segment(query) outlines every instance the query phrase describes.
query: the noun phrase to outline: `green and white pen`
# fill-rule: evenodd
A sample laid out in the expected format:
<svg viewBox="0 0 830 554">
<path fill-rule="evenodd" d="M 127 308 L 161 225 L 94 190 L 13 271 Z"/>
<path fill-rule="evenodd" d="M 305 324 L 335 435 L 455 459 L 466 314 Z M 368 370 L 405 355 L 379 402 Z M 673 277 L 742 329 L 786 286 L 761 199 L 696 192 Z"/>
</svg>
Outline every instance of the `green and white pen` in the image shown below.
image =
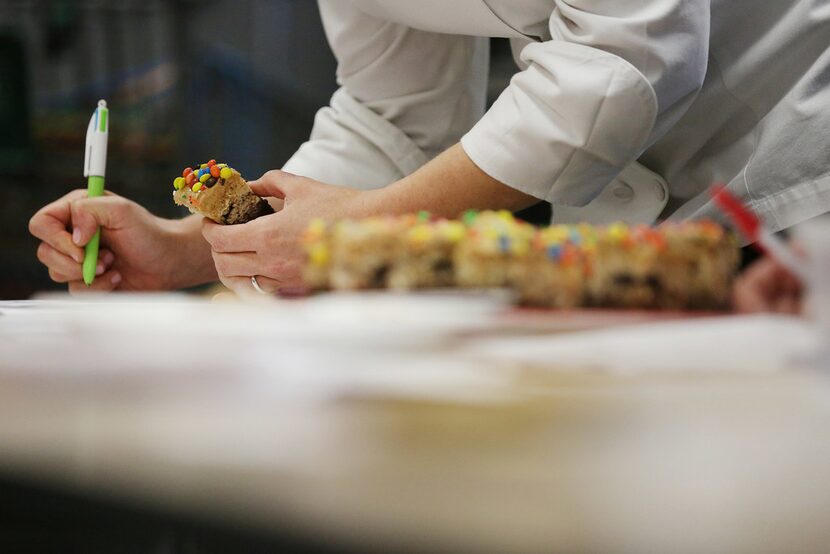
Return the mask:
<svg viewBox="0 0 830 554">
<path fill-rule="evenodd" d="M 87 130 L 84 177 L 88 177 L 88 197 L 96 197 L 104 194 L 105 181 L 109 120 L 106 100 L 100 100 L 96 109 L 90 120 Z M 100 227 L 86 246 L 83 264 L 83 279 L 87 286 L 91 285 L 95 277 L 98 258 L 100 235 Z"/>
</svg>

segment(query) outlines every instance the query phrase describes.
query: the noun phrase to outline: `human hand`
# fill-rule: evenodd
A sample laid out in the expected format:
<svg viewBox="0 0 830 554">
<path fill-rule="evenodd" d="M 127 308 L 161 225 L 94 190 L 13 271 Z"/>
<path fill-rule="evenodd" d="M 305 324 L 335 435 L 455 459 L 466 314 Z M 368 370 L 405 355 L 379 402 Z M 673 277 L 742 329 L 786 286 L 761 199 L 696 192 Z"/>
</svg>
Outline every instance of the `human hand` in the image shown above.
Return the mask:
<svg viewBox="0 0 830 554">
<path fill-rule="evenodd" d="M 182 279 L 176 275 L 201 246 L 203 259 L 210 260 L 207 246 L 196 232 L 197 246 L 186 249 L 182 223 L 156 217 L 134 202 L 111 193 L 97 198 L 88 198 L 85 190 L 75 190 L 38 211 L 29 221 L 29 231 L 42 241 L 37 250 L 38 259 L 49 269 L 50 278 L 59 283 L 67 283 L 71 294 L 89 291 L 110 291 L 114 290 L 135 291 L 166 290 L 177 286 Z M 87 288 L 82 278 L 83 246 L 91 239 L 99 225 L 102 229 L 98 265 L 94 282 Z"/>
<path fill-rule="evenodd" d="M 792 314 L 800 314 L 802 309 L 803 284 L 788 271 L 770 257 L 764 257 L 754 263 L 739 276 L 735 283 L 733 290 L 733 305 L 736 311 L 743 313 L 770 312 Z"/>
<path fill-rule="evenodd" d="M 202 228 L 203 236 L 211 246 L 216 269 L 223 284 L 238 293 L 244 294 L 253 291 L 251 277 L 256 276 L 259 286 L 267 292 L 274 292 L 280 288 L 300 285 L 304 257 L 299 240 L 312 218 L 335 220 L 350 217 L 364 217 L 376 213 L 374 192 L 330 185 L 277 170 L 267 173 L 258 180 L 248 183 L 254 193 L 262 197 L 275 197 L 284 201 L 283 208 L 277 213 L 263 217 L 242 225 L 224 226 L 205 219 Z"/>
</svg>

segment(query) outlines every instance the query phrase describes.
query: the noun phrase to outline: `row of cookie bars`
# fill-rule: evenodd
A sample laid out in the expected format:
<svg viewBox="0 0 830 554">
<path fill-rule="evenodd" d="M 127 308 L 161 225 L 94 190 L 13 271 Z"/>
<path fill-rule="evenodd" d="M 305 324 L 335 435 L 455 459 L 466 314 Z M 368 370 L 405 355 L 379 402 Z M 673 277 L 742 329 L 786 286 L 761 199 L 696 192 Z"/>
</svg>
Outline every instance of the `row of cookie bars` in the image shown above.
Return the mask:
<svg viewBox="0 0 830 554">
<path fill-rule="evenodd" d="M 740 260 L 737 241 L 732 233 L 709 221 L 666 224 L 656 227 L 615 224 L 604 226 L 579 225 L 538 228 L 516 219 L 507 211 L 466 213 L 461 220 L 432 219 L 426 214 L 341 221 L 330 224 L 315 219 L 304 234 L 303 242 L 307 257 L 305 274 L 306 284 L 314 290 L 411 289 L 443 287 L 507 287 L 514 290 L 520 304 L 543 307 L 574 307 L 593 306 L 650 309 L 686 309 L 711 310 L 727 308 L 730 288 Z"/>
</svg>

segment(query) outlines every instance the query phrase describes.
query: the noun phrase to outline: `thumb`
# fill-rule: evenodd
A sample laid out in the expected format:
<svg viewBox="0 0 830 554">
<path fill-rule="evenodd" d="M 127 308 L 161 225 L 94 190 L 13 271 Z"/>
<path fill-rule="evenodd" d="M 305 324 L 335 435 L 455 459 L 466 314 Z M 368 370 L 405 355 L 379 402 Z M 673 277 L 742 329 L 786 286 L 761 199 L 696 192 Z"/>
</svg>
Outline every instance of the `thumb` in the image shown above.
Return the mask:
<svg viewBox="0 0 830 554">
<path fill-rule="evenodd" d="M 116 229 L 124 226 L 129 215 L 129 209 L 132 203 L 124 198 L 116 196 L 105 196 L 103 197 L 77 199 L 70 204 L 71 220 L 73 231 L 73 242 L 80 247 L 88 243 L 99 227 L 107 229 Z"/>
<path fill-rule="evenodd" d="M 279 170 L 273 170 L 267 172 L 259 179 L 248 183 L 253 192 L 260 197 L 275 197 L 281 199 L 286 199 L 295 195 L 301 182 L 305 179 L 296 175 Z"/>
</svg>

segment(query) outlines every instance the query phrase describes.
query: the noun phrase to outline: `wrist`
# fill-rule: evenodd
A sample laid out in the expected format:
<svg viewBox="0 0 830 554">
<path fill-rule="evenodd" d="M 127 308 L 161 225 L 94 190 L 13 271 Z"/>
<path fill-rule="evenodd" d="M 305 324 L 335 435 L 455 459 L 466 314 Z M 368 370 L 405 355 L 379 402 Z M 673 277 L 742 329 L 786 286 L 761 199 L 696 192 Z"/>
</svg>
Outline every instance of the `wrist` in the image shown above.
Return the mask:
<svg viewBox="0 0 830 554">
<path fill-rule="evenodd" d="M 201 233 L 201 216 L 190 216 L 183 219 L 177 220 L 158 218 L 159 226 L 161 230 L 163 242 L 169 246 L 166 257 L 169 263 L 165 272 L 167 282 L 162 287 L 167 290 L 173 290 L 191 287 L 214 281 L 218 279 L 209 244 L 204 239 Z"/>
</svg>

